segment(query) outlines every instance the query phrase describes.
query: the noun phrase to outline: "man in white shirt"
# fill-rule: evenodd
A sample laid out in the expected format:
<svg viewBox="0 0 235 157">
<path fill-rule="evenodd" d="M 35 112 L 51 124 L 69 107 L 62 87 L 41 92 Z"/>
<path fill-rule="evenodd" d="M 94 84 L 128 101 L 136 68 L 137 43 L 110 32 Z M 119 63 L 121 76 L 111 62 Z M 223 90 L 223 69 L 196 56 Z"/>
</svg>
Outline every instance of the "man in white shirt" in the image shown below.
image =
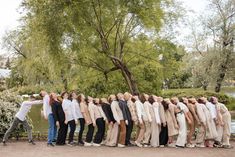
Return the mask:
<svg viewBox="0 0 235 157">
<path fill-rule="evenodd" d="M 48 138 L 47 145 L 49 146 L 53 146 L 55 145 L 51 142 L 55 142 L 56 140 L 57 129 L 56 126 L 53 113 L 52 114 L 52 109 L 50 103 L 50 98 L 47 92 L 45 91 L 41 91 L 40 94 L 41 97 L 43 97 L 43 115 L 46 120 L 48 120 L 49 127 L 48 130 Z"/>
<path fill-rule="evenodd" d="M 217 113 L 215 105 L 208 101 L 207 98 L 203 97 L 202 98 L 204 102 L 204 103 L 210 112 L 211 116 L 215 123 L 217 117 Z"/>
<path fill-rule="evenodd" d="M 6 141 L 7 141 L 9 136 L 14 129 L 16 129 L 19 123 L 22 123 L 25 129 L 27 130 L 29 142 L 30 143 L 34 145 L 36 145 L 35 144 L 32 138 L 32 130 L 28 123 L 26 119 L 27 114 L 30 110 L 32 106 L 33 105 L 37 105 L 42 104 L 42 100 L 35 100 L 35 97 L 31 96 L 29 101 L 24 101 L 21 105 L 20 109 L 19 110 L 16 114 L 14 119 L 10 127 L 6 132 L 3 138 L 3 145 L 6 145 Z"/>
<path fill-rule="evenodd" d="M 133 97 L 135 105 L 136 105 L 136 108 L 138 120 L 139 123 L 138 124 L 139 133 L 137 138 L 135 142 L 135 143 L 138 147 L 142 147 L 141 141 L 142 142 L 143 140 L 145 131 L 145 127 L 143 119 L 144 116 L 145 118 L 146 114 L 144 108 L 144 106 L 140 100 L 139 99 L 138 95 L 134 95 Z"/>
</svg>

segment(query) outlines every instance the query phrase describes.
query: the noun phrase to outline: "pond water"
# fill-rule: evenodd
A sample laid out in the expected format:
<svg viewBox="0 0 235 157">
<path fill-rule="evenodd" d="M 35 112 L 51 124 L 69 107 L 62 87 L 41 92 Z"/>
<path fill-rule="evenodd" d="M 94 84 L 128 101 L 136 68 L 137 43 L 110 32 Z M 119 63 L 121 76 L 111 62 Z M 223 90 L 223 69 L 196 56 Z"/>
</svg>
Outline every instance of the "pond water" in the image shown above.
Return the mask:
<svg viewBox="0 0 235 157">
<path fill-rule="evenodd" d="M 235 134 L 235 120 L 233 120 L 232 119 L 231 128 L 231 133 L 234 134 Z M 234 119 L 235 119 L 235 117 L 233 117 Z"/>
<path fill-rule="evenodd" d="M 44 119 L 45 118 L 41 116 L 42 105 L 35 105 L 37 106 L 32 106 L 31 111 L 29 113 L 29 117 L 31 118 L 33 126 L 33 131 L 34 133 L 47 134 L 48 126 L 48 121 Z M 77 127 L 75 132 L 78 132 L 79 131 L 79 127 Z"/>
<path fill-rule="evenodd" d="M 47 132 L 48 124 L 47 120 L 44 119 L 41 115 L 41 113 L 42 105 L 38 106 L 32 106 L 31 111 L 29 113 L 29 117 L 32 119 L 33 127 L 34 125 L 33 130 L 35 132 L 45 133 Z"/>
<path fill-rule="evenodd" d="M 235 98 L 235 92 L 233 93 L 225 93 L 228 95 Z"/>
</svg>

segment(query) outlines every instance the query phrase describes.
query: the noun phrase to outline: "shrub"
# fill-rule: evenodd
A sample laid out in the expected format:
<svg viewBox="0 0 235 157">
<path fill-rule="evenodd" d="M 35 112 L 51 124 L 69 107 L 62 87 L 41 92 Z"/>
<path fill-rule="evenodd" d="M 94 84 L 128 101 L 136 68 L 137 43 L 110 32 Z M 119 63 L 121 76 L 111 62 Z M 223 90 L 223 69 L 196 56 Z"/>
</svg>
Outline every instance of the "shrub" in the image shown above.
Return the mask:
<svg viewBox="0 0 235 157">
<path fill-rule="evenodd" d="M 17 93 L 7 90 L 6 90 L 0 93 L 0 132 L 1 136 L 3 135 L 10 126 L 13 119 L 14 119 L 15 115 L 18 110 L 20 106 L 21 101 L 22 103 L 22 99 L 21 97 L 17 95 Z M 14 131 L 20 133 L 24 131 L 22 125 L 18 125 L 20 126 Z M 31 122 L 31 121 L 28 116 L 27 119 L 32 127 Z"/>
<path fill-rule="evenodd" d="M 30 85 L 26 86 L 16 87 L 12 88 L 12 90 L 17 92 L 20 95 L 28 94 L 30 95 L 34 94 L 38 94 L 42 89 L 47 91 L 48 92 L 56 92 L 60 93 L 62 91 L 63 87 L 58 85 L 59 86 L 45 85 L 38 85 L 32 86 L 34 85 Z"/>
</svg>

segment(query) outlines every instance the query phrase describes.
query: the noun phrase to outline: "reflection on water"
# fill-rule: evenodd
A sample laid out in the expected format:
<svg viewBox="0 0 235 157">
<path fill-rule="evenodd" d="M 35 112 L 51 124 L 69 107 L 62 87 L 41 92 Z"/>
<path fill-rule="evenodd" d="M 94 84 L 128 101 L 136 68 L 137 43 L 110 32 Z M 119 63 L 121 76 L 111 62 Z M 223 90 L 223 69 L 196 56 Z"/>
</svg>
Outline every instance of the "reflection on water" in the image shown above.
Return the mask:
<svg viewBox="0 0 235 157">
<path fill-rule="evenodd" d="M 36 133 L 38 132 L 44 134 L 46 134 L 48 129 L 48 121 L 44 119 L 41 115 L 42 105 L 37 106 L 36 104 L 36 106 L 32 106 L 31 110 L 29 114 L 30 119 L 31 118 L 33 125 L 33 132 L 37 132 Z M 77 125 L 76 130 L 75 132 L 79 132 L 79 128 L 80 129 Z"/>
<path fill-rule="evenodd" d="M 36 132 L 40 132 L 42 133 L 47 132 L 48 125 L 47 120 L 44 119 L 41 115 L 41 113 L 42 105 L 38 105 L 40 106 L 32 106 L 31 110 L 29 114 L 29 116 L 32 120 L 33 126 L 34 126 L 33 131 Z"/>
<path fill-rule="evenodd" d="M 232 120 L 231 127 L 231 133 L 234 134 L 235 134 L 235 120 Z"/>
<path fill-rule="evenodd" d="M 231 129 L 231 133 L 235 135 L 235 114 L 230 115 L 232 116 Z"/>
<path fill-rule="evenodd" d="M 227 95 L 235 98 L 235 93 L 226 93 Z"/>
</svg>

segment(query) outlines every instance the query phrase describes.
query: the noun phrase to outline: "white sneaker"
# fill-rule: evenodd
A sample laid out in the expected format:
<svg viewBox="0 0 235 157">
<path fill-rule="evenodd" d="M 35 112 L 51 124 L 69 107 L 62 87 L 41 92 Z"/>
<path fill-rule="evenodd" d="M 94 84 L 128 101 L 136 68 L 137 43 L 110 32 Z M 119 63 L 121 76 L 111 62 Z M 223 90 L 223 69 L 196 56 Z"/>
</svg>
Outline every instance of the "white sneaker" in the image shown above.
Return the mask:
<svg viewBox="0 0 235 157">
<path fill-rule="evenodd" d="M 71 142 L 72 143 L 67 143 L 68 146 L 73 146 L 75 145 Z"/>
<path fill-rule="evenodd" d="M 102 146 L 100 145 L 102 144 L 93 143 L 93 146 L 98 147 Z"/>
<path fill-rule="evenodd" d="M 90 143 L 84 142 L 84 146 L 88 147 L 93 145 Z"/>
<path fill-rule="evenodd" d="M 169 144 L 168 143 L 168 147 L 170 147 L 175 148 L 175 144 L 173 143 Z"/>
<path fill-rule="evenodd" d="M 119 149 L 120 148 L 124 148 L 125 146 L 126 145 L 118 144 Z"/>
<path fill-rule="evenodd" d="M 196 144 L 196 147 L 201 148 L 205 148 L 205 145 L 203 144 Z"/>
<path fill-rule="evenodd" d="M 151 146 L 149 147 L 157 148 L 160 146 Z"/>
<path fill-rule="evenodd" d="M 145 149 L 146 148 L 150 147 L 150 145 L 144 144 Z"/>
<path fill-rule="evenodd" d="M 101 145 L 104 145 L 108 142 L 104 140 L 103 140 L 101 143 Z"/>
<path fill-rule="evenodd" d="M 136 141 L 135 140 L 135 144 L 139 147 L 143 147 L 142 144 L 141 144 Z"/>
<path fill-rule="evenodd" d="M 186 147 L 189 148 L 194 148 L 195 146 L 195 145 L 188 143 L 190 144 L 186 144 Z"/>
</svg>

